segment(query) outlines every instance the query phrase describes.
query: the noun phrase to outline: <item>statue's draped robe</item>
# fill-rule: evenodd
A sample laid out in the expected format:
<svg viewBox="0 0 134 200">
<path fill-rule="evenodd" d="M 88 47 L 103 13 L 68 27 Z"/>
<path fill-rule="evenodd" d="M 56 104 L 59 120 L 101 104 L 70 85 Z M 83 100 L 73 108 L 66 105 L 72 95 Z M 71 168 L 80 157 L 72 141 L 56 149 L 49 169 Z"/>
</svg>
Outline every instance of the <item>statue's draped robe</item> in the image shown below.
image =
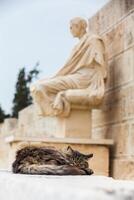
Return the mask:
<svg viewBox="0 0 134 200">
<path fill-rule="evenodd" d="M 78 44 L 74 48 L 70 57 L 66 63 L 62 68 L 53 78 L 40 80 L 38 82 L 31 86 L 31 92 L 32 96 L 40 114 L 45 116 L 46 115 L 60 115 L 67 116 L 70 112 L 71 104 L 86 104 L 90 106 L 97 105 L 102 99 L 104 95 L 104 91 L 105 87 L 104 81 L 107 75 L 106 69 L 106 65 L 105 48 L 103 41 L 99 36 L 86 33 L 80 40 Z"/>
</svg>

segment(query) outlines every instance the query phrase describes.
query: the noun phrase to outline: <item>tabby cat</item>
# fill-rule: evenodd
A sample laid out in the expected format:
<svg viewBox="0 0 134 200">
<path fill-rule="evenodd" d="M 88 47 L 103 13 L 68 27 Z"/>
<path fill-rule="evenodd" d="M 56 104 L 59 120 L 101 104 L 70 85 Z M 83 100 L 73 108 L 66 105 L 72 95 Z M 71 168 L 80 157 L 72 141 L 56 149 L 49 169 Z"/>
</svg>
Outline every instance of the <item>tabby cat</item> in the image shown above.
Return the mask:
<svg viewBox="0 0 134 200">
<path fill-rule="evenodd" d="M 86 155 L 74 150 L 69 146 L 67 148 L 65 152 L 57 150 L 53 147 L 45 147 L 27 146 L 17 151 L 16 156 L 16 158 L 12 166 L 13 173 L 30 174 L 36 174 L 57 175 L 89 175 L 93 174 L 93 171 L 89 168 L 88 161 L 89 158 L 93 157 L 93 154 L 90 154 Z"/>
</svg>

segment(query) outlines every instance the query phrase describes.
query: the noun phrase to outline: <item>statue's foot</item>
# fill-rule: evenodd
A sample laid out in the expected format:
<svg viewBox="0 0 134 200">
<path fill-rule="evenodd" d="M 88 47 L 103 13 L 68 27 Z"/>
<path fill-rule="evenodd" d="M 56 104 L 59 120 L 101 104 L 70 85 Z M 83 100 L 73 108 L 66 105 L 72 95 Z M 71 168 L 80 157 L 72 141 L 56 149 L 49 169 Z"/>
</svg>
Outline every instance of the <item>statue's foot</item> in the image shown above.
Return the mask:
<svg viewBox="0 0 134 200">
<path fill-rule="evenodd" d="M 62 112 L 63 108 L 62 96 L 64 94 L 61 92 L 59 92 L 56 97 L 54 103 L 52 105 L 53 109 L 57 111 L 59 115 L 60 112 Z"/>
<path fill-rule="evenodd" d="M 53 111 L 55 116 L 56 115 L 60 115 L 62 112 L 62 107 L 59 102 L 59 104 L 56 104 L 55 101 L 52 105 Z"/>
<path fill-rule="evenodd" d="M 68 117 L 68 116 L 70 112 L 70 104 L 65 97 L 65 92 L 63 91 L 58 93 L 52 106 L 54 110 L 55 114 L 55 115 L 59 115 L 63 117 Z"/>
</svg>

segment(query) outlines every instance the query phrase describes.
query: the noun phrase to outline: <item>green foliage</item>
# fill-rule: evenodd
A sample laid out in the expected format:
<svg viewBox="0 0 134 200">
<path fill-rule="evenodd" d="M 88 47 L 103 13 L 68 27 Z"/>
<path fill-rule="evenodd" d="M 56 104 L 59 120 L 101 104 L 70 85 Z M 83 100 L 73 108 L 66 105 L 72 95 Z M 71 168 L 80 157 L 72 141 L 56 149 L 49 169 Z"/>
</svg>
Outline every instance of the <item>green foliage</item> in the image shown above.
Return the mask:
<svg viewBox="0 0 134 200">
<path fill-rule="evenodd" d="M 27 75 L 26 72 L 25 67 L 21 68 L 18 74 L 18 76 L 16 86 L 16 90 L 14 96 L 13 102 L 12 115 L 14 117 L 18 117 L 18 112 L 26 107 L 32 103 L 32 99 L 30 95 L 29 86 L 29 85 L 33 80 L 33 79 L 37 78 L 37 77 L 39 73 L 39 69 L 38 71 L 37 67 L 39 64 L 38 62 L 35 67 L 30 71 L 29 71 Z"/>
<path fill-rule="evenodd" d="M 0 123 L 2 123 L 4 121 L 5 117 L 5 113 L 0 104 Z"/>
</svg>

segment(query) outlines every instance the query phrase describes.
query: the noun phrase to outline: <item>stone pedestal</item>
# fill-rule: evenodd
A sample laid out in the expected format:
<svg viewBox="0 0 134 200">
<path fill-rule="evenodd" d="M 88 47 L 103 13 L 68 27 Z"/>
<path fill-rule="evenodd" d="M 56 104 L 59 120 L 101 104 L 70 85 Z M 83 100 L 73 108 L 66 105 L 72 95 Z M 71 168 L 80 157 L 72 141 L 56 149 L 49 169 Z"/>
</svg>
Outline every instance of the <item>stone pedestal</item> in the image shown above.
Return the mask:
<svg viewBox="0 0 134 200">
<path fill-rule="evenodd" d="M 87 138 L 87 139 L 91 138 L 91 111 L 90 111 L 86 109 L 72 109 L 71 113 L 70 113 L 69 117 L 65 118 L 56 117 L 56 122 L 57 122 L 55 131 L 54 135 L 55 137 L 66 138 Z"/>
<path fill-rule="evenodd" d="M 113 146 L 113 140 L 103 139 L 96 140 L 90 139 L 85 139 L 61 138 L 42 138 L 14 137 L 7 137 L 6 140 L 6 142 L 10 144 L 11 149 L 9 153 L 9 169 L 11 169 L 11 166 L 13 162 L 15 159 L 15 155 L 17 150 L 25 146 L 31 145 L 40 146 L 53 146 L 58 149 L 63 149 L 67 147 L 69 145 L 74 149 L 75 149 L 86 154 L 93 153 L 94 156 L 93 157 L 89 162 L 90 168 L 93 169 L 95 175 L 102 175 L 109 176 L 109 148 L 112 144 Z"/>
<path fill-rule="evenodd" d="M 32 137 L 44 137 L 65 138 L 87 138 L 87 139 L 91 138 L 91 112 L 88 106 L 73 106 L 71 110 L 70 115 L 67 117 L 60 117 L 56 116 L 50 117 L 51 116 L 41 117 L 37 116 L 34 105 L 32 105 L 28 107 L 19 112 L 18 129 L 18 135 L 15 136 Z"/>
</svg>

